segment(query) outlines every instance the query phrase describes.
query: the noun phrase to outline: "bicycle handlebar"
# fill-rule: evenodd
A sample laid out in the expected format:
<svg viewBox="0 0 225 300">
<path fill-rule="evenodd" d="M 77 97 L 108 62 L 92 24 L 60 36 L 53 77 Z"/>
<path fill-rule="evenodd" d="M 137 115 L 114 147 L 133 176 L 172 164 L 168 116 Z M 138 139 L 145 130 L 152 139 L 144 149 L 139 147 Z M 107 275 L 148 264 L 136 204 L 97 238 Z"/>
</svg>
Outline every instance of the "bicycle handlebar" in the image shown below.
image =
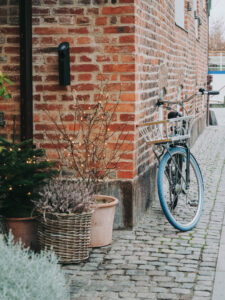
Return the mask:
<svg viewBox="0 0 225 300">
<path fill-rule="evenodd" d="M 187 102 L 194 98 L 197 95 L 205 95 L 203 94 L 212 95 L 218 95 L 219 93 L 219 91 L 206 91 L 205 89 L 201 88 L 200 88 L 198 92 L 192 95 L 188 98 L 184 100 L 176 101 L 172 101 L 158 100 L 158 103 L 157 101 L 156 106 L 160 106 L 164 104 L 176 104 L 181 105 L 185 102 Z"/>
<path fill-rule="evenodd" d="M 218 91 L 208 91 L 208 95 L 217 95 L 221 92 Z"/>
</svg>

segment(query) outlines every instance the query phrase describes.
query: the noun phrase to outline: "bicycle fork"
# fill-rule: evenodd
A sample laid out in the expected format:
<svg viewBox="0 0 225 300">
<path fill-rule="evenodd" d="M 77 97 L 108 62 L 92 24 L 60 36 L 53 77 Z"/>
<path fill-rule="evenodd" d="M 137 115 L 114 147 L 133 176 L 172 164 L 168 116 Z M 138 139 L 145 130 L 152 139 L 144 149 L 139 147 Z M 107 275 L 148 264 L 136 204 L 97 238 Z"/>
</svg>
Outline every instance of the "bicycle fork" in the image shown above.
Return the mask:
<svg viewBox="0 0 225 300">
<path fill-rule="evenodd" d="M 186 190 L 188 190 L 190 186 L 190 149 L 188 147 L 184 147 L 186 148 Z"/>
</svg>

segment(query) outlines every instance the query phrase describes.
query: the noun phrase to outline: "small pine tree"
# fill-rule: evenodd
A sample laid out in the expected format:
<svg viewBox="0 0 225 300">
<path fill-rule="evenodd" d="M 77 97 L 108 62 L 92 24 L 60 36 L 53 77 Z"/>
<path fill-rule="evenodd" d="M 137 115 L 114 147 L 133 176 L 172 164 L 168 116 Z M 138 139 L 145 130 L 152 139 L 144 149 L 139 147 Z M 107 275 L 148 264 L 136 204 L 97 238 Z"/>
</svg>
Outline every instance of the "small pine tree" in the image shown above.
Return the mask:
<svg viewBox="0 0 225 300">
<path fill-rule="evenodd" d="M 3 204 L 3 213 L 5 216 L 16 217 L 26 217 L 31 215 L 32 207 L 32 201 L 37 199 L 38 195 L 38 187 L 46 183 L 46 181 L 58 172 L 52 168 L 54 163 L 43 159 L 45 153 L 43 149 L 35 149 L 30 139 L 19 143 L 10 142 L 0 137 L 0 200 Z"/>
</svg>

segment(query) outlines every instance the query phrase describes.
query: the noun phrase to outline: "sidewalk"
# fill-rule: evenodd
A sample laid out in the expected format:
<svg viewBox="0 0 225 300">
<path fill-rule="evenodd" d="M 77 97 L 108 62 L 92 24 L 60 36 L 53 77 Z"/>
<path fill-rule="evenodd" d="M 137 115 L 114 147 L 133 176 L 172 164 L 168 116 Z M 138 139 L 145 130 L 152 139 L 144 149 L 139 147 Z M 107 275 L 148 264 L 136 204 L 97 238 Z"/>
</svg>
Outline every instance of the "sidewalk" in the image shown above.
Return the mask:
<svg viewBox="0 0 225 300">
<path fill-rule="evenodd" d="M 155 202 L 140 224 L 132 231 L 115 231 L 113 245 L 93 250 L 88 263 L 77 265 L 70 265 L 63 267 L 70 285 L 71 299 L 88 300 L 102 299 L 106 300 L 121 299 L 133 300 L 144 299 L 210 300 L 220 300 L 225 299 L 224 293 L 225 271 L 225 223 L 224 218 L 225 202 L 225 126 L 208 127 L 197 141 L 192 151 L 196 157 L 202 170 L 205 187 L 205 204 L 203 214 L 196 228 L 188 233 L 178 232 L 169 224 L 163 214 L 158 201 Z"/>
</svg>

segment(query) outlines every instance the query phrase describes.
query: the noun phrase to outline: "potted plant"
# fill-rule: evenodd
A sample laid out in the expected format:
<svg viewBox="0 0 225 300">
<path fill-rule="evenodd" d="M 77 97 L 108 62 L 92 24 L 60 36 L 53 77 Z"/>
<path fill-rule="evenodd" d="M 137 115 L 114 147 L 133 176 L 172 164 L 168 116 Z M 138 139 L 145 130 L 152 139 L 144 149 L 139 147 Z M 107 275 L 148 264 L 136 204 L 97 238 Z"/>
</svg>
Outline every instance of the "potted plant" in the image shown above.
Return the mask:
<svg viewBox="0 0 225 300">
<path fill-rule="evenodd" d="M 51 167 L 55 164 L 43 158 L 45 154 L 44 150 L 40 149 L 35 149 L 30 140 L 17 143 L 15 141 L 10 142 L 1 137 L 0 138 L 0 202 L 2 203 L 1 214 L 6 218 L 6 227 L 12 231 L 16 242 L 20 237 L 26 246 L 36 247 L 35 236 L 35 216 L 33 216 L 34 207 L 32 201 L 38 198 L 38 187 L 46 183 L 46 181 L 58 172 Z"/>
<path fill-rule="evenodd" d="M 59 177 L 59 178 L 52 180 L 42 188 L 39 194 L 40 197 L 38 201 L 35 201 L 35 205 L 38 212 L 38 238 L 41 249 L 53 249 L 61 263 L 77 263 L 86 260 L 89 256 L 90 233 L 91 219 L 93 211 L 93 197 L 91 189 L 83 182 L 75 181 L 71 178 Z"/>
<path fill-rule="evenodd" d="M 64 121 L 64 114 L 59 110 L 59 123 L 46 108 L 46 112 L 51 121 L 55 126 L 54 140 L 51 139 L 51 134 L 47 133 L 46 134 L 53 144 L 57 151 L 62 168 L 72 173 L 74 177 L 85 182 L 86 186 L 93 185 L 95 194 L 100 193 L 101 189 L 109 178 L 113 176 L 113 172 L 116 168 L 121 157 L 125 150 L 124 143 L 126 136 L 124 132 L 126 128 L 126 124 L 122 125 L 117 131 L 113 129 L 118 103 L 117 101 L 111 102 L 104 90 L 95 101 L 96 102 L 87 105 L 75 97 L 75 102 L 73 108 L 73 125 L 70 131 Z M 96 200 L 95 211 L 92 216 L 91 237 L 91 246 L 94 247 L 104 246 L 111 243 L 112 239 L 112 230 L 115 211 L 115 207 L 118 203 L 118 200 L 110 196 L 95 196 Z M 110 215 L 105 217 L 105 209 Z M 107 239 L 104 237 L 107 230 Z M 106 230 L 107 226 L 110 229 Z"/>
</svg>

